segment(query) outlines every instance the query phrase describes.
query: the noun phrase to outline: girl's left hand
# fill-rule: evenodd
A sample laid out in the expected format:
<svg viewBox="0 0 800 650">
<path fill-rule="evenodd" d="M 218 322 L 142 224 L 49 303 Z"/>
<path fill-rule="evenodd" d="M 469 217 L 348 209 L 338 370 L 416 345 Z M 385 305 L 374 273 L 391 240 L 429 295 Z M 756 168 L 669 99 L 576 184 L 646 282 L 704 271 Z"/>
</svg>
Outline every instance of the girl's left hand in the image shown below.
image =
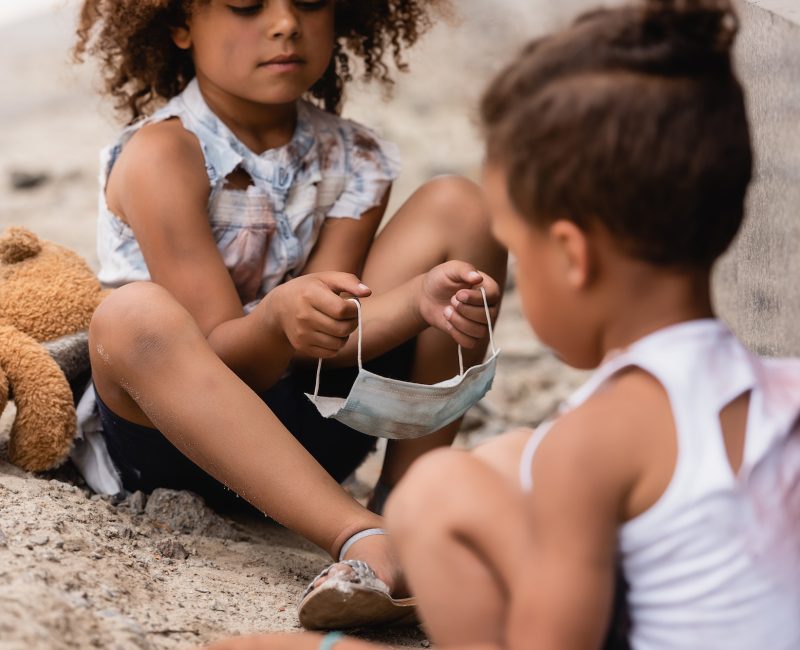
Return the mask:
<svg viewBox="0 0 800 650">
<path fill-rule="evenodd" d="M 473 348 L 488 335 L 486 312 L 480 286 L 485 290 L 491 318 L 494 323 L 498 313 L 501 295 L 499 286 L 493 278 L 476 270 L 470 263 L 454 260 L 436 266 L 424 276 L 419 310 L 421 315 L 428 324 L 450 334 L 457 343 L 467 349 Z"/>
</svg>

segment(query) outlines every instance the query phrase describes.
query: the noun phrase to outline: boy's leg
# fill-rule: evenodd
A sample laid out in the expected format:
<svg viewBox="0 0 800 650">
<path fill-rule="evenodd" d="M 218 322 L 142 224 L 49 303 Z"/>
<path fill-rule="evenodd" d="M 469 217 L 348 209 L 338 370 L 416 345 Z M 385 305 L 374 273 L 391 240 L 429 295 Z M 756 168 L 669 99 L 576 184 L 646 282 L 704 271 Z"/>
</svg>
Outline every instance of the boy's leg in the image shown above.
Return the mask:
<svg viewBox="0 0 800 650">
<path fill-rule="evenodd" d="M 421 617 L 427 631 L 436 643 L 443 646 L 494 645 L 508 648 L 509 612 L 512 602 L 518 607 L 525 592 L 524 585 L 534 578 L 527 569 L 531 557 L 532 535 L 528 527 L 522 493 L 486 464 L 464 451 L 443 450 L 427 455 L 414 464 L 387 503 L 387 521 L 410 586 L 417 597 Z"/>
<path fill-rule="evenodd" d="M 443 262 L 456 259 L 468 262 L 497 281 L 503 288 L 506 272 L 507 254 L 492 237 L 488 215 L 481 190 L 473 183 L 460 177 L 440 177 L 429 182 L 412 195 L 393 217 L 376 239 L 367 257 L 363 277 L 364 282 L 376 293 L 387 291 Z M 457 344 L 445 333 L 429 327 L 418 336 L 410 380 L 418 383 L 431 384 L 454 376 L 458 371 Z M 386 486 L 393 486 L 412 462 L 424 452 L 439 446 L 450 444 L 458 431 L 460 420 L 431 435 L 418 440 L 389 442 L 381 480 Z M 483 361 L 488 341 L 483 341 L 472 350 L 464 350 L 465 368 Z"/>
<path fill-rule="evenodd" d="M 322 547 L 335 557 L 343 542 L 357 531 L 382 525 L 382 520 L 353 501 L 298 442 L 251 389 L 232 372 L 212 350 L 190 314 L 164 289 L 151 283 L 135 283 L 116 290 L 97 310 L 90 327 L 90 350 L 95 386 L 104 403 L 118 416 L 135 423 L 155 427 L 195 463 L 265 513 Z M 367 537 L 353 545 L 347 557 L 366 560 L 390 588 L 396 584 L 399 571 L 385 536 Z"/>
</svg>

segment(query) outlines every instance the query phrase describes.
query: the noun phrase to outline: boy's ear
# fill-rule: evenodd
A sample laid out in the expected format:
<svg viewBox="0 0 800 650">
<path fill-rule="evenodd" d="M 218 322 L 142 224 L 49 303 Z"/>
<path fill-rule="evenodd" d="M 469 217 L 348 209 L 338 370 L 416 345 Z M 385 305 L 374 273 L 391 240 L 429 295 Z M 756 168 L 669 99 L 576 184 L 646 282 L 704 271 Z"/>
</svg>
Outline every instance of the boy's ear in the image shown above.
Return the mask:
<svg viewBox="0 0 800 650">
<path fill-rule="evenodd" d="M 564 276 L 568 285 L 574 289 L 584 289 L 591 279 L 593 266 L 592 254 L 585 231 L 578 227 L 574 222 L 566 220 L 559 220 L 552 223 L 549 229 L 551 240 L 555 244 L 563 262 Z"/>
<path fill-rule="evenodd" d="M 184 25 L 184 26 L 170 28 L 171 36 L 174 43 L 179 49 L 187 50 L 191 48 L 192 43 L 190 31 L 188 27 Z"/>
</svg>

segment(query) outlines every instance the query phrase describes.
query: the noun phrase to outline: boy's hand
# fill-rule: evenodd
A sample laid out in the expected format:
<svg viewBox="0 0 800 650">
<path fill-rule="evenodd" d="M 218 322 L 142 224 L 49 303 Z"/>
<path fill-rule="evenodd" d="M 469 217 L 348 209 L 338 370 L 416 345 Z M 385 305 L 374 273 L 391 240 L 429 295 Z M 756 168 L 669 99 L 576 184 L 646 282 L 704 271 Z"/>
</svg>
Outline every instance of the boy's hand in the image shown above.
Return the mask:
<svg viewBox="0 0 800 650">
<path fill-rule="evenodd" d="M 490 276 L 480 273 L 470 263 L 454 260 L 435 267 L 423 277 L 419 308 L 420 315 L 430 325 L 450 334 L 455 341 L 464 348 L 471 349 L 488 334 L 487 321 L 482 294 L 479 287 L 484 286 L 492 322 L 496 319 L 500 300 L 500 290 L 498 285 Z"/>
<path fill-rule="evenodd" d="M 263 306 L 266 318 L 281 330 L 292 347 L 302 355 L 317 358 L 329 358 L 335 355 L 346 343 L 350 334 L 358 327 L 357 308 L 353 302 L 339 296 L 342 291 L 359 298 L 368 296 L 372 293 L 355 275 L 338 272 L 322 272 L 301 276 L 291 280 L 270 291 L 259 306 Z"/>
</svg>

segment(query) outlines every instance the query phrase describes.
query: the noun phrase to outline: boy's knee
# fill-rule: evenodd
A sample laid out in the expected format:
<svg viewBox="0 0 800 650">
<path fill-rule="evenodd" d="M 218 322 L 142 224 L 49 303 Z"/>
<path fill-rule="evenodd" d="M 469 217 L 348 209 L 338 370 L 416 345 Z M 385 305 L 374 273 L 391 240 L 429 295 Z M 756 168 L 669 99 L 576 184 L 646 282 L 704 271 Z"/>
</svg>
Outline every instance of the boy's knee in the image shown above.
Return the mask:
<svg viewBox="0 0 800 650">
<path fill-rule="evenodd" d="M 518 481 L 520 461 L 524 448 L 533 432 L 530 428 L 519 428 L 493 438 L 486 442 L 476 447 L 471 451 L 471 455 L 513 482 Z"/>
<path fill-rule="evenodd" d="M 164 288 L 149 282 L 135 282 L 115 290 L 104 300 L 95 312 L 90 325 L 89 333 L 91 349 L 103 348 L 104 354 L 113 355 L 117 358 L 144 359 L 165 349 L 171 341 L 186 333 L 188 328 L 195 327 L 192 317 Z"/>
<path fill-rule="evenodd" d="M 418 536 L 423 529 L 429 532 L 434 528 L 440 530 L 449 526 L 450 516 L 456 515 L 456 506 L 461 497 L 457 489 L 452 489 L 452 484 L 459 485 L 458 476 L 462 474 L 465 462 L 469 461 L 468 455 L 463 451 L 448 449 L 440 449 L 425 454 L 412 465 L 389 497 L 384 512 L 388 526 L 394 536 L 401 540 L 407 535 Z"/>
</svg>

